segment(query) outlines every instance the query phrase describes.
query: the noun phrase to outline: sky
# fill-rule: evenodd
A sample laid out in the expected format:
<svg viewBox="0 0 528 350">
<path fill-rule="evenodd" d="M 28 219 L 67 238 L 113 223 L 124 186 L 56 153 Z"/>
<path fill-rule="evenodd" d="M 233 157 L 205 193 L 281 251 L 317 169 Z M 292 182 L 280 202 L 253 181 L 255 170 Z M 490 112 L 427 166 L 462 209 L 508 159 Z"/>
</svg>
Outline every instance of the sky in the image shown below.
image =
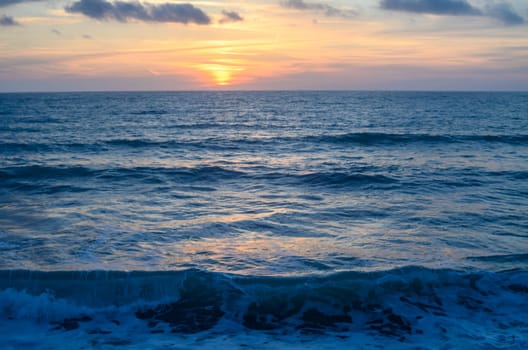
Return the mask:
<svg viewBox="0 0 528 350">
<path fill-rule="evenodd" d="M 29 91 L 180 90 L 503 90 L 528 91 L 528 0 L 282 0 L 232 1 L 210 0 L 201 1 L 155 0 L 142 1 L 118 0 L 0 0 L 0 92 Z"/>
</svg>

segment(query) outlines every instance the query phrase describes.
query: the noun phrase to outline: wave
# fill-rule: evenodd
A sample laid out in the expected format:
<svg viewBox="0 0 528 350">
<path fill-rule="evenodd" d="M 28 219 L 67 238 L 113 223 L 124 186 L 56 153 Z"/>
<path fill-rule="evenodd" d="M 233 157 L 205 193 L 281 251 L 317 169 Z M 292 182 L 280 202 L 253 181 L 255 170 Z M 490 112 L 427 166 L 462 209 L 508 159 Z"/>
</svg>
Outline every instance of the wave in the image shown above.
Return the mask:
<svg viewBox="0 0 528 350">
<path fill-rule="evenodd" d="M 98 143 L 82 143 L 78 142 L 74 143 L 47 143 L 37 142 L 39 143 L 31 142 L 4 142 L 0 141 L 0 149 L 4 152 L 53 152 L 60 151 L 60 152 L 72 150 L 76 151 L 99 151 L 104 149 L 103 145 Z"/>
<path fill-rule="evenodd" d="M 77 177 L 84 177 L 93 175 L 95 171 L 89 168 L 81 166 L 54 166 L 32 165 L 27 166 L 7 167 L 0 169 L 0 179 L 37 179 L 54 178 Z"/>
<path fill-rule="evenodd" d="M 59 165 L 55 166 L 36 165 L 5 167 L 0 169 L 0 180 L 5 180 L 5 185 L 20 190 L 31 190 L 47 186 L 56 186 L 58 180 L 67 180 L 71 183 L 60 182 L 59 186 L 70 186 L 79 187 L 74 181 L 80 180 L 120 182 L 127 181 L 149 184 L 174 183 L 208 183 L 242 181 L 246 182 L 257 181 L 280 185 L 338 188 L 376 188 L 391 189 L 397 186 L 413 187 L 432 186 L 455 187 L 478 186 L 499 178 L 503 179 L 522 180 L 527 178 L 528 172 L 524 171 L 484 171 L 478 168 L 450 169 L 437 170 L 433 173 L 417 173 L 412 176 L 401 177 L 393 174 L 390 168 L 386 169 L 377 167 L 356 167 L 349 169 L 337 169 L 333 171 L 293 172 L 280 172 L 273 168 L 260 167 L 253 169 L 233 169 L 221 166 L 200 164 L 192 167 L 123 167 L 101 168 Z M 67 187 L 61 189 L 67 191 Z"/>
<path fill-rule="evenodd" d="M 29 143 L 7 142 L 0 142 L 0 149 L 2 149 L 2 153 L 7 152 L 33 151 L 48 151 L 52 148 L 49 144 L 37 143 Z"/>
<path fill-rule="evenodd" d="M 452 135 L 430 134 L 385 133 L 369 132 L 359 132 L 355 133 L 351 133 L 332 135 L 314 136 L 310 136 L 305 139 L 314 142 L 320 142 L 340 144 L 380 145 L 395 144 L 422 143 L 451 143 L 474 142 L 479 142 L 502 143 L 516 145 L 522 145 L 528 143 L 528 135 Z"/>
<path fill-rule="evenodd" d="M 482 272 L 464 272 L 452 270 L 436 270 L 411 266 L 388 271 L 368 272 L 347 271 L 329 274 L 292 277 L 266 276 L 245 276 L 193 270 L 147 272 L 95 271 L 61 271 L 49 272 L 22 270 L 0 270 L 0 318 L 12 320 L 21 319 L 52 322 L 56 324 L 88 322 L 110 308 L 118 308 L 137 320 L 146 322 L 149 327 L 159 329 L 160 325 L 174 333 L 196 333 L 212 329 L 226 323 L 250 330 L 261 331 L 281 330 L 281 332 L 344 332 L 354 328 L 387 336 L 405 337 L 420 331 L 429 322 L 463 317 L 478 323 L 482 316 L 495 317 L 501 322 L 519 320 L 518 326 L 528 326 L 519 310 L 526 310 L 528 293 L 528 271 Z"/>
<path fill-rule="evenodd" d="M 36 180 L 48 180 L 72 178 L 91 178 L 95 180 L 116 181 L 134 180 L 149 183 L 160 183 L 169 181 L 186 182 L 204 182 L 229 181 L 245 179 L 263 180 L 279 184 L 291 184 L 315 186 L 343 187 L 350 186 L 381 186 L 395 184 L 397 180 L 387 175 L 366 173 L 364 169 L 358 169 L 349 173 L 339 172 L 285 173 L 274 172 L 273 169 L 261 169 L 257 172 L 234 170 L 218 166 L 200 165 L 193 167 L 134 167 L 130 168 L 122 167 L 99 169 L 80 166 L 53 166 L 31 165 L 24 166 L 0 168 L 0 179 L 9 180 L 12 186 L 25 186 L 27 181 Z"/>
<path fill-rule="evenodd" d="M 318 172 L 316 173 L 312 173 L 296 176 L 304 183 L 312 185 L 328 185 L 332 186 L 347 185 L 374 185 L 393 184 L 397 182 L 395 178 L 383 175 L 377 174 L 346 173 L 338 172 L 330 173 Z"/>
<path fill-rule="evenodd" d="M 108 145 L 119 146 L 125 146 L 133 148 L 149 147 L 172 148 L 178 147 L 183 145 L 182 142 L 175 141 L 169 140 L 171 141 L 157 141 L 141 139 L 114 139 L 108 140 L 103 142 Z"/>
<path fill-rule="evenodd" d="M 528 263 L 528 254 L 506 254 L 504 255 L 494 255 L 482 256 L 468 257 L 469 260 L 481 261 L 485 262 L 504 263 L 511 262 L 520 263 L 524 262 Z"/>
<path fill-rule="evenodd" d="M 109 184 L 119 185 L 123 184 L 156 186 L 161 185 L 182 185 L 186 184 L 205 185 L 209 188 L 215 188 L 216 184 L 222 183 L 230 185 L 235 183 L 251 185 L 255 183 L 277 186 L 288 186 L 337 190 L 397 190 L 401 189 L 414 190 L 428 188 L 433 190 L 449 188 L 482 186 L 500 181 L 518 181 L 528 178 L 528 172 L 520 170 L 504 171 L 488 171 L 478 168 L 435 169 L 411 174 L 403 174 L 399 169 L 378 167 L 373 166 L 329 169 L 318 171 L 291 171 L 262 166 L 240 169 L 235 167 L 203 164 L 187 167 L 158 167 L 154 166 L 97 168 L 78 165 L 33 165 L 4 167 L 0 169 L 0 180 L 6 188 L 32 193 L 81 192 Z M 522 189 L 517 189 L 516 195 L 522 194 Z"/>
<path fill-rule="evenodd" d="M 351 133 L 328 135 L 316 135 L 292 137 L 286 136 L 255 138 L 210 138 L 191 140 L 178 139 L 170 140 L 130 139 L 118 139 L 100 140 L 94 143 L 34 143 L 0 142 L 1 149 L 8 151 L 46 151 L 72 149 L 100 150 L 112 147 L 139 148 L 182 149 L 187 148 L 237 150 L 244 146 L 250 145 L 254 146 L 295 142 L 323 143 L 342 145 L 352 144 L 366 146 L 381 146 L 418 143 L 427 144 L 445 144 L 475 142 L 482 143 L 496 143 L 521 146 L 528 144 L 528 135 L 454 135 L 370 132 Z M 180 127 L 201 129 L 211 128 L 215 125 L 203 124 L 205 125 L 184 125 Z"/>
<path fill-rule="evenodd" d="M 242 145 L 254 145 L 276 143 L 302 142 L 340 144 L 356 144 L 365 146 L 388 145 L 419 143 L 432 144 L 444 144 L 474 142 L 485 143 L 498 143 L 514 145 L 525 145 L 528 141 L 528 135 L 453 135 L 431 134 L 395 133 L 369 132 L 356 132 L 350 133 L 329 135 L 291 136 L 264 137 L 256 138 L 230 138 L 222 139 L 212 138 L 200 140 L 162 140 L 158 141 L 138 139 L 117 139 L 105 141 L 105 144 L 120 146 L 139 147 L 155 147 L 168 148 L 194 146 L 195 147 L 213 147 L 236 148 Z M 200 125 L 199 128 L 210 128 L 214 125 Z"/>
<path fill-rule="evenodd" d="M 351 133 L 310 137 L 311 141 L 315 141 L 342 144 L 360 144 L 364 145 L 405 143 L 416 142 L 440 142 L 442 143 L 449 142 L 453 139 L 449 136 L 424 134 L 401 134 L 387 133 L 365 132 L 360 132 L 358 133 Z"/>
</svg>

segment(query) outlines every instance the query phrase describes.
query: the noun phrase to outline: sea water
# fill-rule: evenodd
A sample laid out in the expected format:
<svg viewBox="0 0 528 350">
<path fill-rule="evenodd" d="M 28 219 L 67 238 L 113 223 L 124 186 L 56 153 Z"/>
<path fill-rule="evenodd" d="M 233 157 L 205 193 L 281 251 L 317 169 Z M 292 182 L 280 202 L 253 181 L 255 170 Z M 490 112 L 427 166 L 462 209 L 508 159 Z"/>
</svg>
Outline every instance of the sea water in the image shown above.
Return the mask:
<svg viewBox="0 0 528 350">
<path fill-rule="evenodd" d="M 528 349 L 528 93 L 391 92 L 163 92 L 0 94 L 0 340 L 4 349 L 106 348 L 155 349 L 326 349 L 429 348 Z"/>
</svg>

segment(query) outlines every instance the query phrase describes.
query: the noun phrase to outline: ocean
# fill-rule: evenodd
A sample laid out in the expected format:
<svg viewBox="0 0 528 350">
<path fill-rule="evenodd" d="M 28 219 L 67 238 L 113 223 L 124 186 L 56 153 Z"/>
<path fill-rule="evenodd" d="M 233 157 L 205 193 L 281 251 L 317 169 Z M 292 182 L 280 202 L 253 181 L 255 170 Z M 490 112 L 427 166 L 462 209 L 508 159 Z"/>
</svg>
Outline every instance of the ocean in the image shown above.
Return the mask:
<svg viewBox="0 0 528 350">
<path fill-rule="evenodd" d="M 221 92 L 0 93 L 0 341 L 4 349 L 474 349 L 528 349 L 528 93 L 442 92 L 356 92 L 326 91 Z"/>
</svg>

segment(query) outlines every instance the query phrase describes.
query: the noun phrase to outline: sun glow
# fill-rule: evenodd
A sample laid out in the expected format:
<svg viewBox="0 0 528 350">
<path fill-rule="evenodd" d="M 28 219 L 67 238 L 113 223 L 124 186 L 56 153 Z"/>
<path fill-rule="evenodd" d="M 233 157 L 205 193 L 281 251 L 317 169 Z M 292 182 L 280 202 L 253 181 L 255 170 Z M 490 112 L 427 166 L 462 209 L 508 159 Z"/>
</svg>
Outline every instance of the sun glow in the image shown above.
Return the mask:
<svg viewBox="0 0 528 350">
<path fill-rule="evenodd" d="M 244 68 L 237 66 L 228 65 L 222 64 L 203 64 L 196 67 L 199 69 L 206 72 L 210 77 L 215 85 L 221 86 L 225 86 L 230 85 L 233 81 L 235 74 L 244 70 Z"/>
</svg>

